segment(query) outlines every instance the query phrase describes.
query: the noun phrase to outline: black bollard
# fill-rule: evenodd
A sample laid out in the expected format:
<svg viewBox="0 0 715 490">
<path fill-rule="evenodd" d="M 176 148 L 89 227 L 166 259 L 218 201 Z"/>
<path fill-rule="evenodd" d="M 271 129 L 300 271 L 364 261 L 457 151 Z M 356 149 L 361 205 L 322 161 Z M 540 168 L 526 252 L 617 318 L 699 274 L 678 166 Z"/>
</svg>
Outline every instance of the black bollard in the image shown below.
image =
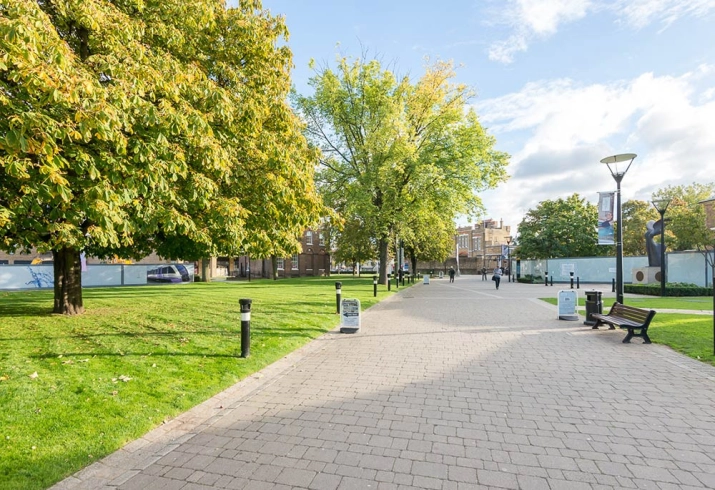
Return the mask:
<svg viewBox="0 0 715 490">
<path fill-rule="evenodd" d="M 391 278 L 389 273 L 387 276 L 387 283 L 388 291 L 391 291 Z"/>
<path fill-rule="evenodd" d="M 553 275 L 551 275 L 550 278 L 550 286 L 553 286 Z"/>
<path fill-rule="evenodd" d="M 548 276 L 545 276 L 545 286 L 549 287 L 548 286 Z"/>
<path fill-rule="evenodd" d="M 574 280 L 572 276 L 570 279 L 570 289 L 573 289 L 574 287 Z"/>
<path fill-rule="evenodd" d="M 394 273 L 395 278 L 396 290 L 399 290 L 399 276 L 397 272 Z"/>
<path fill-rule="evenodd" d="M 239 299 L 241 318 L 241 358 L 247 358 L 250 354 L 250 323 L 251 307 L 252 299 Z"/>
<path fill-rule="evenodd" d="M 336 314 L 340 314 L 341 291 L 342 284 L 341 282 L 335 282 L 336 296 Z"/>
<path fill-rule="evenodd" d="M 576 280 L 576 288 L 579 289 L 580 287 L 579 278 L 577 275 Z"/>
<path fill-rule="evenodd" d="M 616 286 L 615 288 L 616 281 L 615 283 L 615 278 L 613 278 L 612 281 L 612 292 L 615 292 Z"/>
<path fill-rule="evenodd" d="M 373 276 L 373 294 L 375 298 L 377 295 L 377 290 L 378 278 L 375 274 L 375 276 Z"/>
</svg>

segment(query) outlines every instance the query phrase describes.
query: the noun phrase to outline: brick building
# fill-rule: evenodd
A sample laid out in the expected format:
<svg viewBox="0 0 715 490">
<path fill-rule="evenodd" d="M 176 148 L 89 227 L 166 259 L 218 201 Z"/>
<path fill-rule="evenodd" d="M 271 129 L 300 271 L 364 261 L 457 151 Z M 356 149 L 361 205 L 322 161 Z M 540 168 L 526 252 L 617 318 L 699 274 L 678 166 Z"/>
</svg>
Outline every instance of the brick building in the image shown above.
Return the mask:
<svg viewBox="0 0 715 490">
<path fill-rule="evenodd" d="M 452 267 L 457 268 L 457 252 L 459 256 L 459 267 L 460 273 L 477 274 L 484 266 L 489 272 L 498 266 L 507 268 L 507 256 L 506 249 L 511 239 L 511 227 L 503 225 L 503 220 L 496 221 L 491 219 L 486 219 L 476 224 L 457 228 L 455 239 L 455 246 L 446 262 L 424 262 L 418 264 L 418 271 L 445 271 Z"/>
</svg>

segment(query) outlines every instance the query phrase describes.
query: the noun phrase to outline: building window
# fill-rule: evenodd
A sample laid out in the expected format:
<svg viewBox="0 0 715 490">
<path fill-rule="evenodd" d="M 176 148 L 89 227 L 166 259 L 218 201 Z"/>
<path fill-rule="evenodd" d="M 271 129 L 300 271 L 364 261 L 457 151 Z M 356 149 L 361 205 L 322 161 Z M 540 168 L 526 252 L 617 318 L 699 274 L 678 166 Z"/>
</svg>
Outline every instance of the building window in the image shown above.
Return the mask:
<svg viewBox="0 0 715 490">
<path fill-rule="evenodd" d="M 293 255 L 291 259 L 292 264 L 292 268 L 293 270 L 297 270 L 298 268 L 298 255 L 296 254 L 297 255 Z"/>
<path fill-rule="evenodd" d="M 323 233 L 319 233 L 319 246 L 323 246 L 325 245 Z"/>
<path fill-rule="evenodd" d="M 282 258 L 278 258 L 277 261 L 277 267 L 279 270 L 283 270 L 284 268 L 284 259 Z"/>
<path fill-rule="evenodd" d="M 313 245 L 313 235 L 312 231 L 307 231 L 306 234 L 306 245 Z"/>
<path fill-rule="evenodd" d="M 474 249 L 477 250 L 481 250 L 482 248 L 481 237 L 475 237 L 474 240 Z"/>
</svg>

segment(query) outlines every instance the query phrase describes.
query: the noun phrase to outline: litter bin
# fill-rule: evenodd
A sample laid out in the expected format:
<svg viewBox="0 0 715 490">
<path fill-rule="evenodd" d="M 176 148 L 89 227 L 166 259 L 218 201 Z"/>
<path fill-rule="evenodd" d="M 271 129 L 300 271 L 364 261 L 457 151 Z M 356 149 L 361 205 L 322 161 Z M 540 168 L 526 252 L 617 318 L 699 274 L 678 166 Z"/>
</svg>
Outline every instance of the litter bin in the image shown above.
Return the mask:
<svg viewBox="0 0 715 490">
<path fill-rule="evenodd" d="M 430 283 L 430 274 L 423 274 L 423 281 L 424 285 L 429 285 Z"/>
<path fill-rule="evenodd" d="M 600 314 L 602 313 L 602 306 L 601 291 L 592 290 L 585 292 L 586 296 L 586 319 L 583 324 L 593 326 L 596 324 L 596 320 L 590 316 L 595 313 Z"/>
</svg>

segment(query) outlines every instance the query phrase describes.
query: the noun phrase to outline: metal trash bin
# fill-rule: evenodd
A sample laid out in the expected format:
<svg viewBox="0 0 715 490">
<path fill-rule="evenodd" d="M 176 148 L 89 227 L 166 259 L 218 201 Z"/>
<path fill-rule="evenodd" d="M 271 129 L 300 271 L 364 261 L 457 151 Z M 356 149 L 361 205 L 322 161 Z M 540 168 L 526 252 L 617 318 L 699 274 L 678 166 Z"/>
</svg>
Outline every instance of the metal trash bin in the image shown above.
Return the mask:
<svg viewBox="0 0 715 490">
<path fill-rule="evenodd" d="M 585 291 L 586 297 L 585 305 L 586 307 L 586 319 L 583 324 L 593 326 L 596 324 L 596 320 L 590 316 L 595 313 L 600 314 L 602 313 L 602 292 L 595 290 Z"/>
</svg>

